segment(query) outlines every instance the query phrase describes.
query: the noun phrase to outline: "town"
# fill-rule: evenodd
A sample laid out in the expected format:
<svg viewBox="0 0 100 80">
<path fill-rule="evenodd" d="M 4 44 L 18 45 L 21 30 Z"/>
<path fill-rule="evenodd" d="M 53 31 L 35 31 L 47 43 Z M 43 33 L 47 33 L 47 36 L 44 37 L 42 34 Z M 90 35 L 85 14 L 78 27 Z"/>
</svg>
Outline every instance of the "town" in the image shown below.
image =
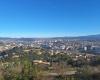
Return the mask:
<svg viewBox="0 0 100 80">
<path fill-rule="evenodd" d="M 99 80 L 100 78 L 100 40 L 93 40 L 75 39 L 69 39 L 55 38 L 37 39 L 27 38 L 23 38 L 21 39 L 1 39 L 0 42 L 0 80 Z"/>
</svg>

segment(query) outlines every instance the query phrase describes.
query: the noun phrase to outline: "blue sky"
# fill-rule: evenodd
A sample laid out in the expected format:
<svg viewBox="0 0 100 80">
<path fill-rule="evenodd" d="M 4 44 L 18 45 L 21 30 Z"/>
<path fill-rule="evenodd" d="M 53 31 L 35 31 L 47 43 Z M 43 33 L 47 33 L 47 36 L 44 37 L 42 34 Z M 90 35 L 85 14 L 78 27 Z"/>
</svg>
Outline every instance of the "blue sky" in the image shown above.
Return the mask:
<svg viewBox="0 0 100 80">
<path fill-rule="evenodd" d="M 3 37 L 50 37 L 67 36 L 76 36 L 85 35 L 100 34 L 100 0 L 0 0 L 0 36 Z"/>
</svg>

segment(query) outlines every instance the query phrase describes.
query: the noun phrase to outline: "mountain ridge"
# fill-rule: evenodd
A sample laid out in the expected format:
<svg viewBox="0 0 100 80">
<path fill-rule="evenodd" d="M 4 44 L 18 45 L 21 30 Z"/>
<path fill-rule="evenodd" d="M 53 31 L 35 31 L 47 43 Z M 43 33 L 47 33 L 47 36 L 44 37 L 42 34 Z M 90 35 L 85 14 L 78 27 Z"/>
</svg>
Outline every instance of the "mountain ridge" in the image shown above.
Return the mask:
<svg viewBox="0 0 100 80">
<path fill-rule="evenodd" d="M 92 35 L 82 36 L 70 37 L 71 36 L 67 37 L 68 36 L 64 37 L 55 37 L 43 38 L 37 38 L 33 37 L 35 38 L 31 37 L 30 38 L 24 37 L 16 38 L 4 37 L 0 37 L 0 40 L 6 40 L 10 39 L 15 40 L 29 40 L 42 39 L 85 39 L 89 40 L 87 39 L 92 40 L 96 39 L 94 40 L 98 39 L 97 40 L 99 39 L 100 41 L 100 34 L 96 34 L 98 35 Z"/>
</svg>

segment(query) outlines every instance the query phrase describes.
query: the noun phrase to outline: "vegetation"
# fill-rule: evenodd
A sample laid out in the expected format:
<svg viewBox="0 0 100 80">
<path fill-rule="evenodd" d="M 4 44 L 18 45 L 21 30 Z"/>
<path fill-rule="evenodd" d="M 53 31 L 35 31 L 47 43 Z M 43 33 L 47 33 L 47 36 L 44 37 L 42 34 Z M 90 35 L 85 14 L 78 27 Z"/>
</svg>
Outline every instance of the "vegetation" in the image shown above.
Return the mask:
<svg viewBox="0 0 100 80">
<path fill-rule="evenodd" d="M 100 73 L 98 72 L 97 72 L 100 67 L 100 57 L 97 57 L 94 61 L 90 62 L 87 62 L 85 59 L 81 58 L 77 60 L 72 60 L 74 59 L 70 56 L 66 54 L 60 54 L 60 53 L 52 55 L 46 51 L 42 49 L 37 49 L 33 48 L 30 50 L 26 52 L 25 49 L 21 48 L 14 48 L 11 50 L 3 52 L 3 53 L 7 54 L 6 53 L 10 55 L 8 58 L 1 59 L 0 64 L 1 64 L 0 69 L 0 80 L 100 80 L 100 77 L 98 76 Z M 50 64 L 46 64 L 38 63 L 37 64 L 33 62 L 35 60 L 40 60 L 46 62 L 50 62 Z M 71 71 L 69 72 L 74 71 L 77 73 L 71 75 L 67 75 L 67 72 Z M 20 57 L 12 57 L 16 55 Z M 42 54 L 37 54 L 40 52 L 42 52 Z M 13 54 L 14 53 L 16 54 Z M 52 75 L 53 74 L 55 75 Z"/>
</svg>

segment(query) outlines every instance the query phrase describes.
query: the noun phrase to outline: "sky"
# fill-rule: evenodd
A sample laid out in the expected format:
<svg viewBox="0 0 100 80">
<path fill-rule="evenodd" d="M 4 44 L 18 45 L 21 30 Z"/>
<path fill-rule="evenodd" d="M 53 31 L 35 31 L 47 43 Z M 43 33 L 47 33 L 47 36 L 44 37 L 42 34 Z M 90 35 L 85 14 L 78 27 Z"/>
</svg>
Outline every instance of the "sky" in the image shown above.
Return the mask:
<svg viewBox="0 0 100 80">
<path fill-rule="evenodd" d="M 80 36 L 87 35 L 100 34 L 100 0 L 0 0 L 0 37 L 53 37 L 70 36 Z"/>
</svg>

